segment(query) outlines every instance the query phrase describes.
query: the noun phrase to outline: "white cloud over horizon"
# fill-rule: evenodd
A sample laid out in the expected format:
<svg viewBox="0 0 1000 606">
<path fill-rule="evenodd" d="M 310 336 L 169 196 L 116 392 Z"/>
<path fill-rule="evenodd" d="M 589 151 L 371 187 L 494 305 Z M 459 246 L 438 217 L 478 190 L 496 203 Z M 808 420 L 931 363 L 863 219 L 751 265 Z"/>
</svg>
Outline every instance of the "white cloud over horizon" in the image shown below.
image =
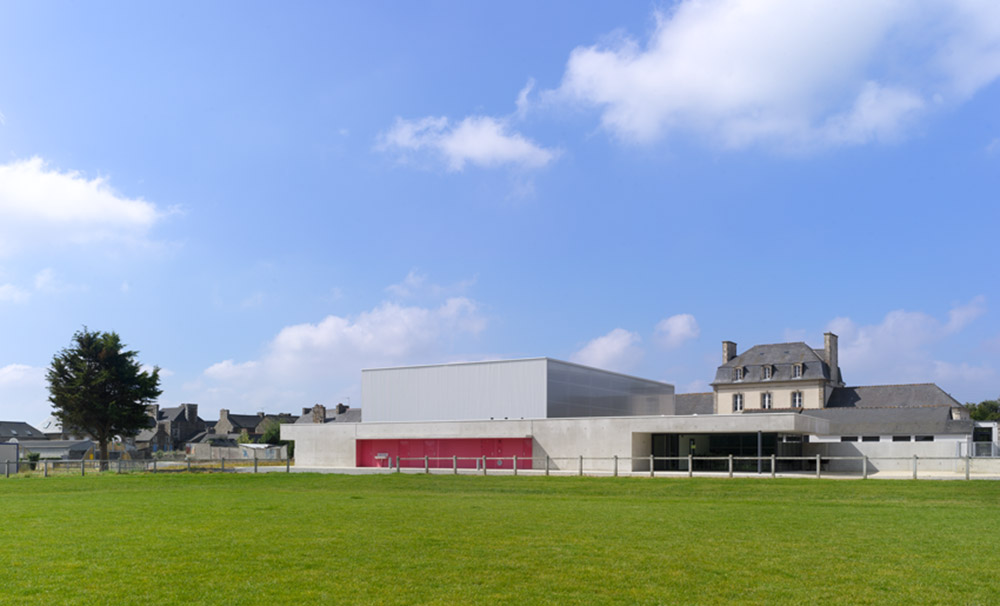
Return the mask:
<svg viewBox="0 0 1000 606">
<path fill-rule="evenodd" d="M 201 393 L 205 402 L 245 402 L 248 406 L 290 409 L 339 398 L 338 386 L 354 384 L 362 368 L 410 363 L 424 363 L 443 355 L 453 340 L 478 336 L 485 328 L 487 321 L 474 300 L 464 297 L 452 297 L 434 307 L 408 306 L 386 301 L 371 309 L 352 316 L 329 315 L 318 322 L 293 325 L 284 328 L 269 342 L 261 358 L 239 362 L 229 359 L 213 364 L 204 370 L 202 380 L 186 388 Z"/>
<path fill-rule="evenodd" d="M 23 364 L 9 364 L 0 368 L 0 419 L 14 421 L 24 421 L 36 427 L 51 414 L 51 406 L 48 400 L 48 393 L 45 376 L 47 369 Z"/>
<path fill-rule="evenodd" d="M 938 346 L 967 328 L 986 312 L 986 299 L 979 295 L 967 303 L 956 305 L 949 311 L 947 320 L 943 321 L 923 312 L 896 310 L 889 312 L 878 325 L 859 325 L 848 317 L 838 317 L 831 321 L 826 328 L 839 335 L 839 360 L 846 382 L 851 385 L 865 384 L 929 382 L 939 382 L 946 391 L 954 390 L 957 382 L 981 392 L 996 380 L 996 371 L 987 363 L 977 365 L 936 359 L 932 351 Z"/>
<path fill-rule="evenodd" d="M 540 169 L 552 162 L 560 153 L 556 150 L 545 148 L 513 130 L 506 119 L 487 116 L 468 116 L 455 124 L 445 117 L 426 117 L 414 120 L 397 118 L 393 126 L 379 135 L 377 149 L 399 155 L 404 158 L 411 154 L 428 154 L 444 163 L 447 170 L 460 173 L 469 164 L 483 169 L 511 166 L 523 169 Z"/>
<path fill-rule="evenodd" d="M 543 93 L 549 103 L 597 107 L 604 128 L 624 141 L 653 142 L 680 131 L 704 135 L 722 147 L 739 148 L 758 143 L 773 143 L 786 148 L 857 144 L 898 139 L 919 116 L 933 109 L 961 103 L 1000 76 L 1000 4 L 974 0 L 915 2 L 799 2 L 795 0 L 719 0 L 681 2 L 668 11 L 654 13 L 656 25 L 646 41 L 620 34 L 601 44 L 572 50 L 559 88 Z M 919 64 L 903 57 L 920 57 Z"/>
<path fill-rule="evenodd" d="M 0 164 L 0 256 L 6 256 L 25 249 L 39 246 L 86 245 L 103 242 L 142 244 L 153 226 L 171 212 L 160 209 L 157 205 L 139 198 L 129 198 L 116 192 L 105 177 L 88 178 L 76 170 L 63 172 L 49 167 L 43 159 L 37 157 Z"/>
<path fill-rule="evenodd" d="M 641 338 L 637 333 L 620 328 L 616 328 L 608 333 L 590 341 L 570 356 L 570 361 L 584 365 L 613 371 L 624 372 L 634 369 L 643 356 L 643 352 L 639 345 Z"/>
</svg>

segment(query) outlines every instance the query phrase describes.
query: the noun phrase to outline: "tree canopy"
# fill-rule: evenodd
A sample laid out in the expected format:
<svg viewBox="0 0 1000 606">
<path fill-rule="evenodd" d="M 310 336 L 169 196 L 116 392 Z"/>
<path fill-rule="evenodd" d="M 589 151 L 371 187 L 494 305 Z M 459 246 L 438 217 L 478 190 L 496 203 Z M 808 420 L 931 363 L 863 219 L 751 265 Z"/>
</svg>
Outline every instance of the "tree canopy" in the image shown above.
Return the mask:
<svg viewBox="0 0 1000 606">
<path fill-rule="evenodd" d="M 1000 420 L 1000 400 L 986 400 L 977 404 L 967 403 L 965 408 L 968 408 L 971 419 L 979 421 L 996 421 Z"/>
<path fill-rule="evenodd" d="M 74 334 L 71 345 L 55 355 L 47 374 L 51 402 L 54 409 L 53 415 L 61 422 L 64 432 L 90 435 L 99 443 L 101 460 L 107 460 L 108 444 L 116 435 L 131 436 L 150 424 L 145 405 L 155 401 L 163 391 L 159 388 L 159 368 L 155 367 L 150 371 L 144 371 L 137 359 L 138 352 L 127 350 L 116 332 L 90 331 L 85 327 Z"/>
</svg>

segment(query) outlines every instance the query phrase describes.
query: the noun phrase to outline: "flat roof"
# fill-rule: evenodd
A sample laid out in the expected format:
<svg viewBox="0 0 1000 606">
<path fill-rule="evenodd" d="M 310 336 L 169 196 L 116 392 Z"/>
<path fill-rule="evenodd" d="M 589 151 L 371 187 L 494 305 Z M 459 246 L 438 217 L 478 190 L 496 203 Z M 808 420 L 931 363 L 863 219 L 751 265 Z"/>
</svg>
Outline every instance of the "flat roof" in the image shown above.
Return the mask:
<svg viewBox="0 0 1000 606">
<path fill-rule="evenodd" d="M 426 368 L 496 364 L 537 361 L 549 361 L 607 374 L 615 375 L 635 380 L 673 387 L 673 384 L 623 373 L 566 361 L 544 356 L 540 357 L 517 358 L 511 359 L 499 359 L 475 361 L 463 361 L 443 363 L 409 365 L 388 367 L 379 367 L 362 369 L 362 372 Z"/>
</svg>

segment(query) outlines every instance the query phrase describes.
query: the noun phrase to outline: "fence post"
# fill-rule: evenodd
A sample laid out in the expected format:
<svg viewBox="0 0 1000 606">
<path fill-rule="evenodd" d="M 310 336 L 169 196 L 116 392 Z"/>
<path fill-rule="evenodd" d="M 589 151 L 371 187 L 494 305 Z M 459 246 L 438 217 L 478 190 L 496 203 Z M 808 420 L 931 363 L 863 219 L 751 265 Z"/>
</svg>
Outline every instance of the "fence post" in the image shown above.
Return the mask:
<svg viewBox="0 0 1000 606">
<path fill-rule="evenodd" d="M 914 454 L 913 457 L 913 479 L 916 480 L 917 478 L 917 462 L 918 458 L 916 454 Z"/>
<path fill-rule="evenodd" d="M 583 470 L 584 462 L 583 455 L 579 455 L 579 474 L 577 475 L 582 476 L 583 474 Z"/>
<path fill-rule="evenodd" d="M 772 453 L 771 458 L 771 477 L 772 479 L 776 477 L 776 455 Z"/>
<path fill-rule="evenodd" d="M 614 454 L 614 458 L 613 473 L 614 477 L 618 477 L 618 456 Z"/>
<path fill-rule="evenodd" d="M 486 476 L 487 474 L 487 458 L 484 454 L 482 457 L 482 467 L 483 475 Z"/>
<path fill-rule="evenodd" d="M 821 456 L 820 454 L 816 454 L 816 476 L 817 478 L 821 478 Z"/>
<path fill-rule="evenodd" d="M 731 478 L 733 477 L 734 466 L 733 461 L 733 455 L 729 453 L 728 458 L 728 477 Z"/>
<path fill-rule="evenodd" d="M 44 473 L 43 477 L 48 477 L 48 461 L 44 461 L 43 464 Z"/>
<path fill-rule="evenodd" d="M 256 456 L 256 452 L 255 451 L 254 464 L 254 474 L 258 473 L 258 460 Z"/>
<path fill-rule="evenodd" d="M 650 477 L 654 477 L 655 464 L 654 455 L 651 454 L 649 457 L 649 473 Z"/>
<path fill-rule="evenodd" d="M 688 455 L 688 476 L 689 478 L 693 477 L 693 456 L 690 452 Z"/>
<path fill-rule="evenodd" d="M 290 459 L 287 454 L 287 450 L 286 452 L 286 473 L 290 473 Z"/>
<path fill-rule="evenodd" d="M 550 456 L 546 454 L 545 461 L 545 475 L 548 476 L 550 475 Z"/>
<path fill-rule="evenodd" d="M 970 459 L 969 455 L 966 455 L 965 460 L 965 478 L 966 480 L 970 480 Z"/>
<path fill-rule="evenodd" d="M 457 455 L 453 455 L 453 474 L 458 474 Z"/>
<path fill-rule="evenodd" d="M 153 461 L 153 472 L 154 474 L 157 473 L 157 462 L 155 458 Z"/>
<path fill-rule="evenodd" d="M 513 455 L 513 475 L 516 476 L 518 475 L 518 459 L 517 455 Z"/>
<path fill-rule="evenodd" d="M 425 474 L 429 474 L 429 456 L 425 454 L 424 459 L 424 470 Z"/>
<path fill-rule="evenodd" d="M 9 460 L 5 460 L 5 477 L 8 478 L 9 478 Z"/>
<path fill-rule="evenodd" d="M 85 459 L 81 459 L 81 476 L 85 476 Z"/>
<path fill-rule="evenodd" d="M 868 479 L 868 456 L 864 454 L 862 462 L 862 479 Z"/>
<path fill-rule="evenodd" d="M 225 470 L 225 459 L 223 456 L 221 459 L 221 471 L 224 472 Z M 155 460 L 154 462 L 154 472 L 155 470 Z"/>
<path fill-rule="evenodd" d="M 397 456 L 396 459 L 396 473 L 401 473 L 401 463 L 400 461 L 401 457 Z"/>
<path fill-rule="evenodd" d="M 191 470 L 191 460 L 189 457 L 186 461 L 186 468 L 187 472 L 190 472 Z"/>
</svg>

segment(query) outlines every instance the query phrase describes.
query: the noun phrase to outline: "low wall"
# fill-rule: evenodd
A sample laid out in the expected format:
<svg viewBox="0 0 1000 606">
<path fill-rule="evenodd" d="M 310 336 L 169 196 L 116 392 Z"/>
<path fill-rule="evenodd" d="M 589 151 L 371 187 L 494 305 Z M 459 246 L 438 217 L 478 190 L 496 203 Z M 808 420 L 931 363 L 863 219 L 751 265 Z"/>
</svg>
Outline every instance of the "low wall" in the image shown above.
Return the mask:
<svg viewBox="0 0 1000 606">
<path fill-rule="evenodd" d="M 262 460 L 284 460 L 287 456 L 287 447 L 283 445 L 277 448 L 259 449 L 244 447 L 221 447 L 208 444 L 197 443 L 188 445 L 187 452 L 191 459 L 202 460 L 251 460 L 255 459 Z"/>
<path fill-rule="evenodd" d="M 10 461 L 13 462 L 18 460 L 19 452 L 19 448 L 17 444 L 11 443 L 0 443 L 0 464 L 6 461 Z"/>
<path fill-rule="evenodd" d="M 918 457 L 918 470 L 955 472 L 964 471 L 964 462 L 957 458 L 960 441 L 954 440 L 938 440 L 931 442 L 895 442 L 883 440 L 876 442 L 811 442 L 803 445 L 803 456 L 811 456 L 818 454 L 824 457 L 858 457 L 867 456 L 876 460 L 868 462 L 870 474 L 882 471 L 911 471 L 913 467 L 913 455 Z M 830 471 L 841 472 L 860 472 L 862 464 L 861 460 L 831 460 L 826 468 Z"/>
</svg>

